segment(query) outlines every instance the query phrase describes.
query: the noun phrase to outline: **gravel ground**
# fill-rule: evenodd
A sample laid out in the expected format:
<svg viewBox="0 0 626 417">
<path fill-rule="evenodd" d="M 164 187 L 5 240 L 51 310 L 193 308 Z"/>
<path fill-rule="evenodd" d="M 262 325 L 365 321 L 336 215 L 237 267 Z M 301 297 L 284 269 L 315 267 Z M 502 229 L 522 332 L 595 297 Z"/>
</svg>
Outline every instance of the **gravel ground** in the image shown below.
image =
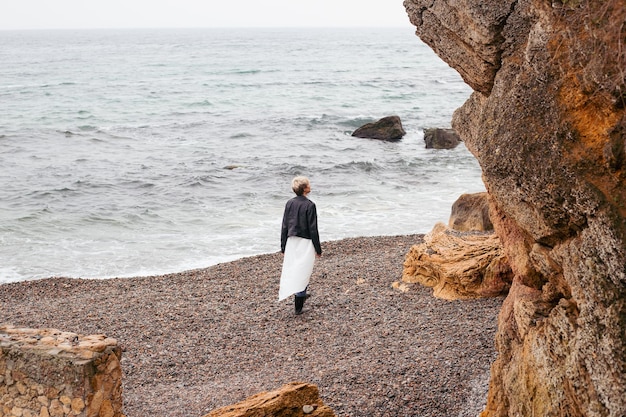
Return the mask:
<svg viewBox="0 0 626 417">
<path fill-rule="evenodd" d="M 421 242 L 422 235 L 354 238 L 323 243 L 324 255 L 316 262 L 303 315 L 294 316 L 292 299 L 276 302 L 282 258 L 280 253 L 255 256 L 202 269 L 162 276 L 99 280 L 57 278 L 0 285 L 0 323 L 39 328 L 54 328 L 82 334 L 103 333 L 118 340 L 123 349 L 124 409 L 127 416 L 200 417 L 215 408 L 238 402 L 253 394 L 274 389 L 294 380 L 317 384 L 322 398 L 339 416 L 476 416 L 485 404 L 490 365 L 495 358 L 494 339 L 502 298 L 451 302 L 433 298 L 429 289 L 414 285 L 405 293 L 390 286 L 401 278 L 403 260 L 411 245 Z"/>
</svg>

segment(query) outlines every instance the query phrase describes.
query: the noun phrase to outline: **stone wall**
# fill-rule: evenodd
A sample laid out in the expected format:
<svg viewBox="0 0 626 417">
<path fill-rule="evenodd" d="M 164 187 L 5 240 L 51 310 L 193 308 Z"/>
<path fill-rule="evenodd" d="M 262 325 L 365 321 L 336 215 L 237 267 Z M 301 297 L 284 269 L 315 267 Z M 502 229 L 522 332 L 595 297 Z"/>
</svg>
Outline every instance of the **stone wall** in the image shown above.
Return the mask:
<svg viewBox="0 0 626 417">
<path fill-rule="evenodd" d="M 122 411 L 122 373 L 120 365 L 121 350 L 116 341 L 103 335 L 84 336 L 52 329 L 31 329 L 0 326 L 0 417 L 64 417 L 68 416 L 91 417 L 124 417 Z"/>
</svg>

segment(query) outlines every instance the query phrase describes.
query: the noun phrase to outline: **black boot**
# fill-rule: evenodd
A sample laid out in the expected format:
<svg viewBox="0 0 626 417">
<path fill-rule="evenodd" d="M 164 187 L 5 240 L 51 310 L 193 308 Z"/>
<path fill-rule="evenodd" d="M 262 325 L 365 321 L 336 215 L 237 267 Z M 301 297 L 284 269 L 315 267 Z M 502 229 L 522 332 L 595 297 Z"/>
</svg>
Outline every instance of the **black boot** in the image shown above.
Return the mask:
<svg viewBox="0 0 626 417">
<path fill-rule="evenodd" d="M 298 315 L 302 313 L 302 311 L 304 303 L 306 297 L 301 297 L 295 296 L 295 302 L 294 300 L 295 306 L 295 314 Z"/>
</svg>

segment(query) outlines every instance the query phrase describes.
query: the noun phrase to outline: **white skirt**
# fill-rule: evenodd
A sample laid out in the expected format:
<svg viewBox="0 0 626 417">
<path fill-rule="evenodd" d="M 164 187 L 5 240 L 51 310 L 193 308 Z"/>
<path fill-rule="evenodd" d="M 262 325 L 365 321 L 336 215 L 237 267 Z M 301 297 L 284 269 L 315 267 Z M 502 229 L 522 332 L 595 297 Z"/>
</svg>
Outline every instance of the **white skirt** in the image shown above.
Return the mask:
<svg viewBox="0 0 626 417">
<path fill-rule="evenodd" d="M 279 295 L 279 301 L 283 300 L 291 295 L 305 290 L 309 283 L 310 277 L 312 273 L 316 253 L 312 240 L 294 236 L 292 236 L 287 239 L 280 282 Z"/>
</svg>

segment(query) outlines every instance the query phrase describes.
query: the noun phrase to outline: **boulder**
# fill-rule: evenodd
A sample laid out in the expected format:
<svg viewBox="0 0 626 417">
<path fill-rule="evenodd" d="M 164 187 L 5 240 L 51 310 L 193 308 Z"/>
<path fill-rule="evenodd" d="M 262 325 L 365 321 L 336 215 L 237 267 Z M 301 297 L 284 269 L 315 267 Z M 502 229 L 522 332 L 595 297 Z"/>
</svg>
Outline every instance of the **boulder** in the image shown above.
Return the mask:
<svg viewBox="0 0 626 417">
<path fill-rule="evenodd" d="M 456 147 L 461 141 L 457 133 L 452 129 L 432 128 L 424 129 L 424 138 L 425 144 L 427 149 L 452 149 Z"/>
<path fill-rule="evenodd" d="M 314 417 L 335 417 L 334 412 L 327 406 L 323 402 L 319 397 L 319 392 L 317 386 L 311 384 L 299 382 L 291 382 L 274 391 L 268 392 L 261 392 L 246 399 L 239 403 L 233 405 L 222 407 L 212 411 L 203 417 L 247 417 L 268 416 L 303 417 L 307 416 Z"/>
<path fill-rule="evenodd" d="M 351 135 L 355 137 L 375 139 L 392 141 L 399 140 L 406 134 L 402 126 L 401 119 L 397 116 L 387 116 L 375 122 L 366 124 L 355 130 Z"/>
<path fill-rule="evenodd" d="M 454 203 L 452 207 L 448 225 L 450 228 L 459 231 L 489 231 L 493 232 L 494 228 L 490 218 L 488 194 L 485 192 L 482 193 L 462 194 Z"/>
<path fill-rule="evenodd" d="M 405 259 L 402 280 L 408 283 L 417 283 L 433 288 L 433 295 L 447 300 L 492 297 L 506 294 L 510 287 L 513 275 L 499 238 L 493 233 L 459 232 L 448 228 L 442 223 L 437 223 L 431 232 L 425 235 L 423 243 L 412 246 Z"/>
<path fill-rule="evenodd" d="M 496 1 L 470 0 L 403 0 L 410 20 L 416 27 L 416 34 L 453 68 L 457 70 L 474 92 L 454 114 L 450 123 L 482 167 L 482 177 L 489 194 L 492 220 L 515 276 L 499 317 L 497 340 L 498 355 L 492 367 L 490 387 L 484 417 L 525 416 L 626 416 L 626 145 L 626 81 L 623 74 L 626 67 L 626 0 L 581 1 L 509 0 Z"/>
</svg>

